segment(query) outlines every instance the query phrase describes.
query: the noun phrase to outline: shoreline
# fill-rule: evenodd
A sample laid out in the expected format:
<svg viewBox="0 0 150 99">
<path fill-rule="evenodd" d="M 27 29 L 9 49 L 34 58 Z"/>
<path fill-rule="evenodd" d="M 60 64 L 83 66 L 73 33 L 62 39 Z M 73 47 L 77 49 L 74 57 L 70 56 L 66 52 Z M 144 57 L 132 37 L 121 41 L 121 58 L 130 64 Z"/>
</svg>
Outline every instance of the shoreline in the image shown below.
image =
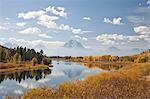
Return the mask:
<svg viewBox="0 0 150 99">
<path fill-rule="evenodd" d="M 3 74 L 11 72 L 24 71 L 32 70 L 45 69 L 49 69 L 50 66 L 45 65 L 41 64 L 36 64 L 38 65 L 32 66 L 32 65 L 27 63 L 25 64 L 21 64 L 7 63 L 0 63 L 0 74 Z"/>
</svg>

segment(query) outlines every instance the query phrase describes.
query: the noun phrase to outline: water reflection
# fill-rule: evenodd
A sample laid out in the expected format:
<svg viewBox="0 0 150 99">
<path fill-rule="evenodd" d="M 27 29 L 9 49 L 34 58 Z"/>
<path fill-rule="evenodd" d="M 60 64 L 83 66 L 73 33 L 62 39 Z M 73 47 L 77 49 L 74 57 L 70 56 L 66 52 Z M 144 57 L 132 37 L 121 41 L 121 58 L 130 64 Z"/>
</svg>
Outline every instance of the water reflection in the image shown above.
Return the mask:
<svg viewBox="0 0 150 99">
<path fill-rule="evenodd" d="M 37 81 L 40 79 L 47 77 L 45 76 L 51 74 L 51 69 L 45 69 L 43 70 L 39 70 L 25 71 L 20 71 L 11 73 L 10 71 L 10 73 L 6 73 L 0 74 L 0 84 L 5 80 L 9 79 L 10 80 L 15 80 L 15 81 L 20 83 L 22 80 L 31 79 L 35 79 Z"/>
<path fill-rule="evenodd" d="M 6 73 L 4 74 L 0 73 L 0 99 L 4 96 L 21 96 L 25 93 L 29 91 L 33 88 L 44 87 L 55 87 L 62 83 L 66 81 L 78 80 L 82 80 L 89 75 L 93 74 L 102 73 L 100 72 L 105 72 L 107 71 L 97 68 L 89 68 L 80 63 L 71 62 L 57 61 L 52 61 L 53 67 L 50 69 L 40 70 L 22 71 L 18 72 Z"/>
<path fill-rule="evenodd" d="M 123 67 L 123 64 L 106 64 L 102 63 L 104 64 L 100 63 L 84 63 L 83 65 L 88 67 L 91 68 L 95 67 L 98 68 L 105 70 L 109 70 L 109 71 L 113 70 L 117 70 Z"/>
</svg>

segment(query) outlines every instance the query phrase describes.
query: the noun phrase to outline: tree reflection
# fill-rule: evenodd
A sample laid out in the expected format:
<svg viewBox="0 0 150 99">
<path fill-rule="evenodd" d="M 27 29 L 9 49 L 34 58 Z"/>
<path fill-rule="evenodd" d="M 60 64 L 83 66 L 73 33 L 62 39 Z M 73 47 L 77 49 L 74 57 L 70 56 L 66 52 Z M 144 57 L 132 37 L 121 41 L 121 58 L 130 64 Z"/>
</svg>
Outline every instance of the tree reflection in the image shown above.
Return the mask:
<svg viewBox="0 0 150 99">
<path fill-rule="evenodd" d="M 90 68 L 95 68 L 93 67 L 99 68 L 105 70 L 110 70 L 108 71 L 113 70 L 117 70 L 123 67 L 123 64 L 108 64 L 94 63 L 84 63 L 83 65 Z"/>
<path fill-rule="evenodd" d="M 52 73 L 50 72 L 53 70 L 49 69 L 45 69 L 43 70 L 39 70 L 25 71 L 21 71 L 10 73 L 6 73 L 0 74 L 0 83 L 2 83 L 4 81 L 8 79 L 10 80 L 14 80 L 20 83 L 22 80 L 31 79 L 35 79 L 37 81 L 40 79 L 44 78 L 48 75 Z"/>
</svg>

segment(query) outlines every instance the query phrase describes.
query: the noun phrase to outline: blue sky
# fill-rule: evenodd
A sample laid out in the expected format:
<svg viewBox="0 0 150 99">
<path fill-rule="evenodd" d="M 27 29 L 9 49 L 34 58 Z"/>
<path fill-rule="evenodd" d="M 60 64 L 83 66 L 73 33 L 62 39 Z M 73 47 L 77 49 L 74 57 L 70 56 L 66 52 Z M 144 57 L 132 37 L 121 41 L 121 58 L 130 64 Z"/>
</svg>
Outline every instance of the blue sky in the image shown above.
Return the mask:
<svg viewBox="0 0 150 99">
<path fill-rule="evenodd" d="M 111 46 L 115 46 L 123 49 L 134 48 L 149 48 L 150 40 L 150 9 L 149 4 L 150 6 L 150 0 L 0 0 L 0 43 L 3 44 L 7 42 L 11 42 L 16 43 L 20 45 L 30 45 L 30 46 L 38 44 L 42 44 L 46 46 L 51 46 L 56 48 L 63 45 L 65 41 L 66 42 L 71 39 L 75 39 L 81 42 L 84 46 L 88 48 L 99 49 Z"/>
</svg>

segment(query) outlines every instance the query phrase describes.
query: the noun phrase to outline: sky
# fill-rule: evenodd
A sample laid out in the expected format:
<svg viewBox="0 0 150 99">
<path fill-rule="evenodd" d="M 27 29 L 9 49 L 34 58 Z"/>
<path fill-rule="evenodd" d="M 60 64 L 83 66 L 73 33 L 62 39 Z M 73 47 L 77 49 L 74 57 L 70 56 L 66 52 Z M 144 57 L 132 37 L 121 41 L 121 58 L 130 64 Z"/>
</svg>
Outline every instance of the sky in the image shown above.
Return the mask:
<svg viewBox="0 0 150 99">
<path fill-rule="evenodd" d="M 100 49 L 104 49 L 111 46 L 117 47 L 121 49 L 140 48 L 146 49 L 150 47 L 150 0 L 0 0 L 0 44 L 4 44 L 9 42 L 17 44 L 23 46 L 34 46 L 40 44 L 45 46 L 51 49 L 59 48 L 61 46 L 66 42 L 72 39 L 78 40 L 80 42 L 87 48 L 95 49 L 99 50 Z"/>
</svg>

